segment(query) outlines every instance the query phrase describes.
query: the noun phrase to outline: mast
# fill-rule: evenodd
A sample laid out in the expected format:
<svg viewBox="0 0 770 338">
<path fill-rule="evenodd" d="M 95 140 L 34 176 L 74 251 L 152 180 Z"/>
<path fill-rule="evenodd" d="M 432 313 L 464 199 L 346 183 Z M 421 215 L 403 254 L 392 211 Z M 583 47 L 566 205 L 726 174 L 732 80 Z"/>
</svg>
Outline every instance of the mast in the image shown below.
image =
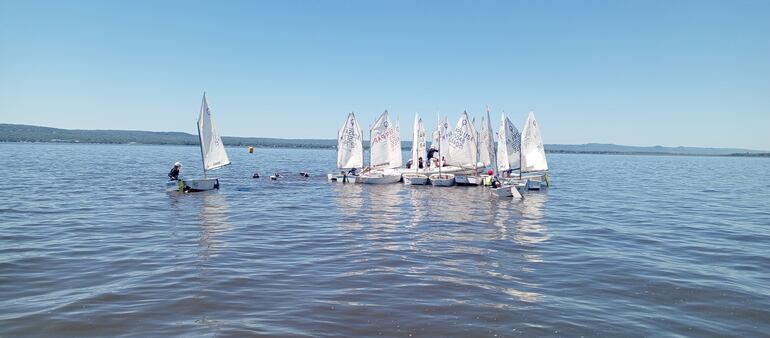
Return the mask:
<svg viewBox="0 0 770 338">
<path fill-rule="evenodd" d="M 205 161 L 204 155 L 203 142 L 201 132 L 201 119 L 199 116 L 199 120 L 197 122 L 198 130 L 199 142 L 201 154 L 202 166 L 204 175 L 204 179 L 207 178 L 206 162 Z M 200 108 L 207 108 L 206 96 L 204 91 L 202 102 L 202 107 Z"/>
<path fill-rule="evenodd" d="M 494 139 L 493 138 L 491 144 L 493 148 L 493 154 L 489 154 L 491 155 L 493 159 L 492 163 L 493 167 L 493 176 L 495 176 L 499 170 L 497 160 L 497 145 L 494 141 Z M 490 137 L 491 138 L 492 133 L 491 126 L 491 122 L 489 113 L 490 111 L 490 107 L 488 106 L 486 108 L 487 114 L 487 120 Z"/>
<path fill-rule="evenodd" d="M 440 117 L 439 113 L 437 113 L 438 127 L 438 146 L 439 158 L 444 157 L 444 156 L 441 150 L 441 129 L 442 127 L 440 123 Z M 444 165 L 441 163 L 441 159 L 438 159 L 437 164 L 438 162 L 439 175 L 439 179 L 442 179 L 441 168 Z"/>
</svg>

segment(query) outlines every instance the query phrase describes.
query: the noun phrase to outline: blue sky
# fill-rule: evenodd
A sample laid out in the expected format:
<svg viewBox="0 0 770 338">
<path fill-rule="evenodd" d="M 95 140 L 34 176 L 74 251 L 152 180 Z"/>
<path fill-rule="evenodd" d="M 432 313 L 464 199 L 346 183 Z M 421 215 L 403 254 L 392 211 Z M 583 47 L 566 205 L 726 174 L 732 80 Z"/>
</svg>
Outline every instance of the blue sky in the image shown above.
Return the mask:
<svg viewBox="0 0 770 338">
<path fill-rule="evenodd" d="M 770 1 L 676 1 L 649 1 L 233 1 L 0 1 L 0 123 L 19 123 L 78 129 L 127 129 L 194 132 L 202 91 L 206 91 L 219 127 L 224 135 L 295 138 L 333 138 L 349 111 L 356 111 L 365 127 L 385 108 L 400 118 L 404 140 L 412 138 L 408 130 L 416 111 L 425 117 L 432 128 L 437 112 L 456 120 L 464 109 L 480 119 L 485 103 L 492 106 L 495 123 L 503 109 L 520 129 L 530 109 L 536 113 L 546 143 L 579 143 L 594 142 L 643 145 L 739 147 L 770 150 Z"/>
</svg>

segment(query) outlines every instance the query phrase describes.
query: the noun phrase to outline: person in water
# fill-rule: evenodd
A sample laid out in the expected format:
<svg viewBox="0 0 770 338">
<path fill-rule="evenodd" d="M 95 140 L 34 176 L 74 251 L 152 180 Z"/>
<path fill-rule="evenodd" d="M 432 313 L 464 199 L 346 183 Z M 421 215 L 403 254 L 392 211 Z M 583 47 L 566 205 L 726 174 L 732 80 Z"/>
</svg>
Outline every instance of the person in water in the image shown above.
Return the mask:
<svg viewBox="0 0 770 338">
<path fill-rule="evenodd" d="M 174 180 L 178 180 L 180 172 L 182 165 L 180 162 L 176 162 L 171 170 L 168 175 L 169 179 L 169 180 L 173 181 Z"/>
</svg>

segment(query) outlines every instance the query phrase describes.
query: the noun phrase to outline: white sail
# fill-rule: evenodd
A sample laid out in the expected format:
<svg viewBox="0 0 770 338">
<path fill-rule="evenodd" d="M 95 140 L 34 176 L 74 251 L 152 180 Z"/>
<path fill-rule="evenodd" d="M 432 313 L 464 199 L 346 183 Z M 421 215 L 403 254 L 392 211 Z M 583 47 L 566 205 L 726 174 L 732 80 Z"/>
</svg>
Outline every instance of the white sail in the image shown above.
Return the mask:
<svg viewBox="0 0 770 338">
<path fill-rule="evenodd" d="M 450 133 L 447 141 L 448 147 L 446 152 L 447 156 L 446 162 L 450 165 L 454 165 L 464 167 L 472 167 L 476 165 L 477 161 L 478 148 L 477 139 L 478 135 L 472 122 L 467 113 L 463 111 L 454 130 Z"/>
<path fill-rule="evenodd" d="M 493 134 L 492 133 L 491 119 L 489 113 L 489 108 L 487 109 L 486 124 L 486 128 L 488 131 L 485 142 L 485 146 L 487 147 L 487 151 L 491 159 L 491 164 L 497 174 L 498 161 L 497 156 L 497 150 Z"/>
<path fill-rule="evenodd" d="M 415 114 L 415 119 L 413 129 L 413 133 L 412 150 L 411 155 L 413 168 L 419 168 L 419 158 L 425 156 L 426 156 L 426 135 L 424 127 L 421 119 L 418 114 Z M 427 159 L 423 158 L 423 162 L 427 164 Z"/>
<path fill-rule="evenodd" d="M 522 155 L 522 171 L 547 171 L 548 167 L 543 142 L 538 125 L 532 112 L 530 112 L 523 130 L 522 135 L 521 147 Z"/>
<path fill-rule="evenodd" d="M 479 161 L 485 166 L 490 166 L 492 163 L 492 157 L 496 155 L 491 151 L 494 140 L 491 134 L 492 133 L 491 128 L 488 124 L 488 120 L 485 120 L 485 117 L 482 117 L 480 130 L 479 137 Z"/>
<path fill-rule="evenodd" d="M 398 125 L 391 122 L 386 109 L 377 120 L 371 129 L 370 152 L 370 166 L 373 168 L 395 168 L 400 167 L 403 163 L 401 152 L 400 129 Z"/>
<path fill-rule="evenodd" d="M 498 169 L 502 171 L 510 169 L 518 169 L 520 166 L 520 145 L 521 135 L 513 123 L 503 113 L 501 120 L 501 124 L 498 133 L 498 146 L 497 153 Z"/>
<path fill-rule="evenodd" d="M 204 92 L 199 118 L 197 123 L 200 141 L 201 152 L 204 171 L 209 170 L 217 169 L 229 164 L 230 162 L 219 132 L 211 116 L 211 112 L 208 106 L 205 93 Z"/>
<path fill-rule="evenodd" d="M 341 169 L 358 168 L 363 167 L 363 156 L 364 151 L 363 146 L 363 132 L 353 112 L 348 115 L 344 125 L 340 129 L 338 134 L 337 157 L 337 167 Z"/>
</svg>

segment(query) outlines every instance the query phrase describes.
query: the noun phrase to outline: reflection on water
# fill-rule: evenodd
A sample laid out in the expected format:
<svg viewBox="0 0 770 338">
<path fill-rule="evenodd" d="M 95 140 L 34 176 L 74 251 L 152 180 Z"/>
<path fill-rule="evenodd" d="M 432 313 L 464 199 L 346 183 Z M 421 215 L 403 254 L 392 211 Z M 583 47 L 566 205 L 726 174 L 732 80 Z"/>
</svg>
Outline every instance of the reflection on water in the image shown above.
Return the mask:
<svg viewBox="0 0 770 338">
<path fill-rule="evenodd" d="M 229 206 L 225 197 L 217 192 L 213 191 L 211 192 L 204 192 L 200 193 L 202 198 L 200 212 L 200 230 L 199 241 L 201 249 L 200 253 L 201 259 L 205 262 L 226 244 L 216 237 L 228 231 L 231 227 L 228 221 L 229 213 Z"/>
<path fill-rule="evenodd" d="M 335 205 L 342 216 L 337 226 L 351 230 L 358 229 L 362 227 L 361 219 L 356 215 L 360 215 L 364 203 L 363 198 L 363 186 L 360 184 L 346 184 L 334 183 L 329 185 L 333 192 L 332 197 Z"/>
<path fill-rule="evenodd" d="M 520 204 L 521 212 L 521 216 L 518 221 L 514 237 L 514 241 L 523 245 L 533 245 L 541 243 L 550 239 L 550 235 L 547 228 L 543 223 L 544 213 L 544 206 L 547 200 L 547 192 L 533 192 L 526 195 L 526 199 Z"/>
</svg>

